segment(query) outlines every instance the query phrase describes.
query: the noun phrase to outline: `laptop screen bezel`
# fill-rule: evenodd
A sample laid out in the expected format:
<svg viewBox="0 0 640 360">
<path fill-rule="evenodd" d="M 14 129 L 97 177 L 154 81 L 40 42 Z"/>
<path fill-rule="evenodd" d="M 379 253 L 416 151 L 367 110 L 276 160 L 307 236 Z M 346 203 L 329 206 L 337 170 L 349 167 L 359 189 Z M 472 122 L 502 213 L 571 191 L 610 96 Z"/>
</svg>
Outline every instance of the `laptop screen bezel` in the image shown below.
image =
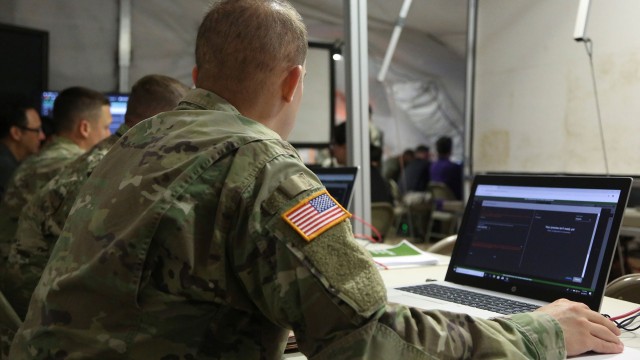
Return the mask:
<svg viewBox="0 0 640 360">
<path fill-rule="evenodd" d="M 622 177 L 566 176 L 532 176 L 510 175 L 477 175 L 474 179 L 469 198 L 449 265 L 445 280 L 462 285 L 467 285 L 514 295 L 550 302 L 560 298 L 564 298 L 584 303 L 594 310 L 598 311 L 602 301 L 618 238 L 621 222 L 628 199 L 632 178 Z M 479 185 L 497 185 L 535 187 L 596 189 L 611 189 L 620 191 L 613 218 L 611 230 L 604 250 L 604 260 L 597 275 L 596 286 L 591 295 L 568 292 L 557 287 L 540 288 L 539 286 L 530 287 L 518 285 L 499 279 L 465 275 L 455 271 L 460 259 L 464 242 L 468 242 L 472 240 L 461 235 L 467 227 L 472 225 L 467 223 L 471 220 L 471 206 L 475 198 L 476 190 Z"/>
</svg>

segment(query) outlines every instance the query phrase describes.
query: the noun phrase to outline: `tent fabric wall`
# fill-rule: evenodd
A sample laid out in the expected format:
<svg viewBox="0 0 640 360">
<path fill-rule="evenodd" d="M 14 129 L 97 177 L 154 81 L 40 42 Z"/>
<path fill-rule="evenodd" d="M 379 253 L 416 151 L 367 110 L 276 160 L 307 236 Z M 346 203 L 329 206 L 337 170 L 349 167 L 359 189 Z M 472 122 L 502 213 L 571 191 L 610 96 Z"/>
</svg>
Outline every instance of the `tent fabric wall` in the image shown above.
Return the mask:
<svg viewBox="0 0 640 360">
<path fill-rule="evenodd" d="M 387 156 L 401 153 L 404 149 L 422 144 L 434 145 L 437 137 L 445 134 L 454 136 L 456 157 L 460 159 L 463 139 L 458 137 L 462 127 L 465 78 L 465 59 L 436 41 L 427 34 L 408 28 L 404 29 L 384 84 L 375 80 L 394 25 L 369 21 L 370 82 L 371 102 L 375 110 L 373 121 L 385 134 L 385 152 Z M 76 0 L 41 1 L 29 0 L 5 0 L 0 3 L 0 22 L 50 31 L 50 89 L 56 90 L 75 85 L 87 86 L 105 92 L 116 91 L 118 87 L 118 1 Z M 178 2 L 159 0 L 132 1 L 132 54 L 129 77 L 131 84 L 143 76 L 152 73 L 159 73 L 174 77 L 188 84 L 192 84 L 191 73 L 194 62 L 195 35 L 199 24 L 209 5 L 210 0 L 185 0 Z M 342 18 L 306 5 L 307 1 L 292 1 L 307 23 L 311 40 L 327 42 L 342 41 L 344 27 Z M 337 88 L 344 91 L 344 70 L 337 66 Z"/>
<path fill-rule="evenodd" d="M 104 91 L 114 91 L 117 87 L 117 65 L 118 5 L 116 1 L 104 1 L 94 0 L 82 1 L 66 0 L 48 1 L 26 0 L 0 1 L 0 22 L 47 31 L 49 31 L 49 84 L 50 90 L 60 90 L 71 85 L 82 85 Z"/>
<path fill-rule="evenodd" d="M 477 43 L 474 136 L 474 170 L 481 172 L 502 172 L 602 174 L 608 173 L 626 175 L 640 175 L 640 123 L 637 119 L 640 108 L 637 98 L 640 93 L 640 39 L 637 35 L 640 28 L 637 15 L 640 11 L 640 2 L 633 0 L 592 1 L 586 34 L 593 42 L 593 62 L 602 119 L 602 130 L 601 134 L 590 63 L 584 43 L 574 41 L 573 34 L 579 1 L 529 0 L 484 0 L 479 2 Z M 601 135 L 604 137 L 607 160 L 605 164 Z"/>
<path fill-rule="evenodd" d="M 132 82 L 150 73 L 159 73 L 174 77 L 189 85 L 193 83 L 191 73 L 193 67 L 195 63 L 195 41 L 198 27 L 211 1 L 205 0 L 173 1 L 157 0 L 146 0 L 144 1 L 132 1 L 132 59 L 130 71 Z"/>
</svg>

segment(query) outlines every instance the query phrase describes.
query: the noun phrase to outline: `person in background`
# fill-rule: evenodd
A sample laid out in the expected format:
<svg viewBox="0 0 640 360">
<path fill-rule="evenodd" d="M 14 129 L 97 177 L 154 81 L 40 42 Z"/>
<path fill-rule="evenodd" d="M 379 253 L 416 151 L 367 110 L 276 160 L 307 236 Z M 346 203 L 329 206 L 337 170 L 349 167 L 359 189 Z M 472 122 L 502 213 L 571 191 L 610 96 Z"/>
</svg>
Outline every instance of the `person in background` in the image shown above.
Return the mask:
<svg viewBox="0 0 640 360">
<path fill-rule="evenodd" d="M 424 311 L 386 302 L 385 286 L 368 252 L 354 241 L 347 211 L 338 207 L 314 174 L 306 168 L 295 150 L 286 140 L 294 124 L 303 93 L 307 37 L 302 18 L 288 2 L 275 0 L 224 0 L 214 3 L 199 28 L 193 77 L 197 88 L 189 92 L 175 111 L 158 115 L 135 126 L 113 146 L 85 183 L 32 297 L 26 319 L 15 336 L 9 356 L 13 359 L 85 358 L 94 359 L 281 359 L 291 328 L 295 333 L 300 352 L 313 359 L 560 358 L 588 351 L 621 352 L 623 348 L 615 324 L 582 304 L 560 300 L 535 312 L 488 320 L 439 311 Z"/>
<path fill-rule="evenodd" d="M 369 127 L 370 142 L 371 146 L 376 147 L 382 150 L 384 147 L 384 134 L 377 125 L 373 122 L 373 108 L 370 104 L 368 108 L 369 119 L 368 123 Z"/>
<path fill-rule="evenodd" d="M 188 87 L 177 80 L 163 75 L 148 75 L 137 81 L 132 87 L 125 117 L 125 121 L 115 133 L 69 164 L 40 190 L 33 197 L 23 209 L 19 219 L 15 240 L 10 249 L 6 267 L 0 272 L 4 278 L 2 290 L 8 300 L 21 318 L 25 317 L 29 300 L 45 266 L 53 246 L 60 235 L 66 219 L 74 203 L 79 190 L 93 170 L 108 151 L 126 132 L 130 128 L 142 121 L 159 113 L 172 110 L 188 91 Z"/>
<path fill-rule="evenodd" d="M 384 178 L 388 180 L 392 180 L 398 183 L 401 174 L 403 170 L 415 157 L 415 153 L 413 149 L 405 149 L 402 154 L 396 156 L 390 157 L 384 161 L 383 166 L 383 172 Z"/>
<path fill-rule="evenodd" d="M 37 153 L 40 148 L 40 143 L 44 138 L 44 134 L 42 130 L 42 122 L 36 108 L 23 97 L 16 95 L 2 94 L 0 102 L 0 201 L 2 199 L 6 186 L 14 172 L 21 162 L 29 156 Z"/>
<path fill-rule="evenodd" d="M 428 146 L 424 145 L 419 145 L 415 151 L 415 158 L 402 170 L 398 184 L 401 195 L 404 195 L 410 192 L 423 192 L 427 190 L 427 186 L 430 180 L 430 168 L 431 164 L 430 159 L 430 150 Z"/>
<path fill-rule="evenodd" d="M 71 87 L 61 92 L 54 102 L 53 114 L 56 130 L 56 135 L 38 154 L 28 158 L 20 164 L 7 186 L 3 199 L 0 205 L 0 262 L 6 261 L 9 246 L 13 241 L 17 227 L 18 219 L 23 208 L 35 193 L 56 175 L 69 163 L 74 160 L 110 134 L 109 127 L 111 117 L 108 99 L 101 92 L 81 87 Z"/>
<path fill-rule="evenodd" d="M 387 202 L 393 205 L 394 201 L 389 184 L 381 175 L 380 165 L 383 149 L 370 143 L 370 180 L 371 202 Z M 343 166 L 347 165 L 347 149 L 346 122 L 342 122 L 334 128 L 334 140 L 332 144 L 333 153 L 338 165 Z"/>
<path fill-rule="evenodd" d="M 330 157 L 323 162 L 322 166 L 326 167 L 337 166 L 344 166 L 347 160 L 346 133 L 346 122 L 341 122 L 343 123 L 334 126 L 334 130 L 332 142 L 330 145 Z M 384 133 L 373 123 L 373 109 L 370 104 L 368 108 L 369 116 L 368 126 L 370 146 L 372 147 L 379 148 L 382 152 L 384 141 Z M 338 134 L 334 133 L 337 130 L 341 132 Z"/>
<path fill-rule="evenodd" d="M 431 181 L 441 182 L 447 185 L 458 201 L 462 199 L 462 166 L 451 161 L 450 158 L 452 151 L 452 138 L 445 136 L 438 138 L 436 144 L 437 160 L 431 164 L 430 173 L 430 177 Z"/>
</svg>

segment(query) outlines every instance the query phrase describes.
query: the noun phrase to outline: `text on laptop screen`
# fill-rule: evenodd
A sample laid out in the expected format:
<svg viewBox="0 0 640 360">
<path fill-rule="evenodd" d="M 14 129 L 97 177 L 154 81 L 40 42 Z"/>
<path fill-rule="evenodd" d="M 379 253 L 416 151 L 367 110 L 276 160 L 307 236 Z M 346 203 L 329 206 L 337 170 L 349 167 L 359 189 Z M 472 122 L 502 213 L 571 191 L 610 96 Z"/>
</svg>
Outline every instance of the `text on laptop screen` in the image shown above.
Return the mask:
<svg viewBox="0 0 640 360">
<path fill-rule="evenodd" d="M 472 200 L 468 221 L 458 236 L 464 239 L 460 245 L 464 247 L 454 269 L 459 274 L 493 279 L 509 283 L 531 282 L 546 286 L 554 286 L 564 292 L 590 296 L 596 287 L 597 278 L 602 266 L 609 266 L 605 257 L 606 241 L 610 238 L 615 210 L 621 195 L 620 190 L 489 185 L 479 184 Z"/>
</svg>

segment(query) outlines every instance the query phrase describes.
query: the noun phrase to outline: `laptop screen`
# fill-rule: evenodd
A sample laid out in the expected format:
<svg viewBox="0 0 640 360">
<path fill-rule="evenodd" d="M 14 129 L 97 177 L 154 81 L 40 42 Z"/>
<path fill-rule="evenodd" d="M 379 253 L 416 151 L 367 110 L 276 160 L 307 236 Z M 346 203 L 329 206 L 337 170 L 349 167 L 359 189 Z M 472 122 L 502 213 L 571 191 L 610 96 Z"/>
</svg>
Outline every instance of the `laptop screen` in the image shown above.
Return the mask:
<svg viewBox="0 0 640 360">
<path fill-rule="evenodd" d="M 447 280 L 477 286 L 481 282 L 485 288 L 550 301 L 563 297 L 586 303 L 590 306 L 599 307 L 611 264 L 623 212 L 627 201 L 631 179 L 625 178 L 506 176 L 477 176 L 474 183 L 447 276 Z"/>
<path fill-rule="evenodd" d="M 314 167 L 310 169 L 316 174 L 331 196 L 337 200 L 345 209 L 348 209 L 352 198 L 353 190 L 358 170 L 358 167 L 340 167 L 330 168 Z"/>
</svg>

